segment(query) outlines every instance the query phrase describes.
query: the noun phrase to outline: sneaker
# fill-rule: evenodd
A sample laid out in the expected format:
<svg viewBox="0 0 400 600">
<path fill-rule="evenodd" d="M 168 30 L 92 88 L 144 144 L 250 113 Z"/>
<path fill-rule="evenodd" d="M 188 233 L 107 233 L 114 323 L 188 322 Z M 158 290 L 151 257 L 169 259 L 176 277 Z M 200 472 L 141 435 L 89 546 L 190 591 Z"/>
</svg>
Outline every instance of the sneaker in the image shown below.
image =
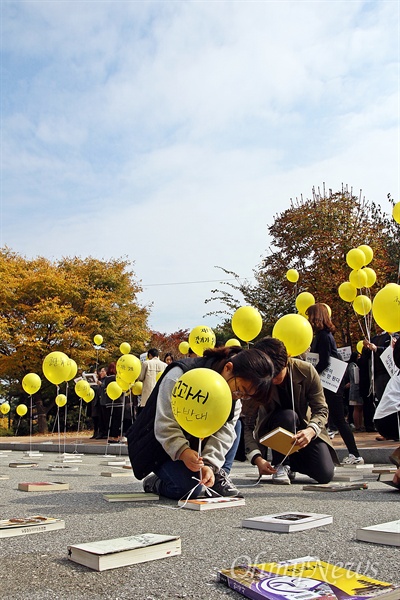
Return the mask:
<svg viewBox="0 0 400 600">
<path fill-rule="evenodd" d="M 328 429 L 328 434 L 330 439 L 334 439 L 335 436 L 338 432 L 338 430 Z"/>
<path fill-rule="evenodd" d="M 343 459 L 342 464 L 352 465 L 353 463 L 354 465 L 361 464 L 359 465 L 364 464 L 364 460 L 361 456 L 357 457 L 350 453 L 349 456 Z"/>
<path fill-rule="evenodd" d="M 160 495 L 160 488 L 161 480 L 157 475 L 153 474 L 152 474 L 148 476 L 143 480 L 143 486 L 144 492 L 153 494 Z"/>
<path fill-rule="evenodd" d="M 291 475 L 290 467 L 287 465 L 279 465 L 276 472 L 272 476 L 272 483 L 274 484 L 285 485 L 289 485 L 291 484 L 291 480 L 290 473 Z"/>
<path fill-rule="evenodd" d="M 215 483 L 211 489 L 215 492 L 221 496 L 230 497 L 237 497 L 242 498 L 243 496 L 235 486 L 230 479 L 227 473 L 221 468 L 215 475 Z"/>
</svg>

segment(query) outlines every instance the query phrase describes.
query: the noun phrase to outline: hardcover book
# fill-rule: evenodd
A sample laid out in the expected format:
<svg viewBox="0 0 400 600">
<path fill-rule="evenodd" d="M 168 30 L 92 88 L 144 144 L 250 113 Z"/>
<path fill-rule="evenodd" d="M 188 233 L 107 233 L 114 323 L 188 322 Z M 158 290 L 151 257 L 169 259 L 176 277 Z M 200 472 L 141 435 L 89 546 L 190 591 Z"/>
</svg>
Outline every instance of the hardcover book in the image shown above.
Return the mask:
<svg viewBox="0 0 400 600">
<path fill-rule="evenodd" d="M 359 528 L 356 531 L 356 539 L 361 541 L 396 546 L 400 546 L 400 520 L 393 521 L 370 526 Z"/>
<path fill-rule="evenodd" d="M 281 427 L 278 427 L 262 437 L 260 440 L 260 443 L 286 456 L 291 454 L 301 449 L 298 445 L 293 445 L 293 438 L 294 434 L 285 429 Z"/>
<path fill-rule="evenodd" d="M 41 516 L 32 516 L 24 518 L 14 518 L 7 520 L 0 520 L 0 538 L 19 536 L 34 533 L 38 533 L 65 528 L 65 524 L 64 520 Z"/>
<path fill-rule="evenodd" d="M 287 512 L 285 513 L 279 513 L 256 517 L 253 517 L 242 520 L 241 527 L 277 532 L 287 533 L 304 530 L 333 523 L 333 519 L 331 515 L 314 513 L 309 513 Z"/>
<path fill-rule="evenodd" d="M 23 491 L 31 492 L 38 491 L 42 492 L 53 491 L 60 491 L 69 489 L 69 483 L 55 482 L 23 482 L 18 484 L 18 490 Z"/>
<path fill-rule="evenodd" d="M 358 482 L 354 483 L 349 483 L 323 484 L 308 484 L 303 486 L 301 490 L 305 491 L 333 492 L 338 492 L 354 490 L 361 490 L 368 489 L 368 484 L 364 482 Z"/>
<path fill-rule="evenodd" d="M 159 495 L 143 492 L 137 492 L 135 493 L 109 494 L 103 494 L 103 498 L 109 502 L 131 502 L 148 501 L 152 501 L 159 500 Z"/>
<path fill-rule="evenodd" d="M 245 499 L 236 497 L 213 497 L 209 498 L 204 498 L 184 500 L 178 500 L 178 506 L 187 509 L 204 511 L 203 510 L 217 509 L 241 506 L 245 505 Z"/>
<path fill-rule="evenodd" d="M 248 598 L 255 600 L 345 600 L 371 600 L 372 598 L 382 600 L 398 600 L 400 596 L 400 586 L 380 581 L 341 567 L 315 559 L 311 558 L 303 562 L 299 559 L 282 563 L 272 563 L 249 565 L 242 565 L 219 571 L 218 580 Z"/>
<path fill-rule="evenodd" d="M 179 555 L 181 554 L 181 538 L 178 536 L 162 535 L 150 533 L 146 533 L 128 537 L 99 541 L 68 546 L 68 558 L 73 561 L 98 571 L 102 571 L 163 558 Z"/>
</svg>

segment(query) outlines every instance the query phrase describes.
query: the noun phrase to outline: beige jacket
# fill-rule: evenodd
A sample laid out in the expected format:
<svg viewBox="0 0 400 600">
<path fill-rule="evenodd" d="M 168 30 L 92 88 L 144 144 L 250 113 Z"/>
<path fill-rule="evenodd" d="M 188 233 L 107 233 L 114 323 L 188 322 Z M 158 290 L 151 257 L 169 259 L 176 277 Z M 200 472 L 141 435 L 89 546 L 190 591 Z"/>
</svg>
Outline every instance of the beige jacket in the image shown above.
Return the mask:
<svg viewBox="0 0 400 600">
<path fill-rule="evenodd" d="M 137 380 L 143 382 L 143 389 L 142 389 L 140 406 L 143 407 L 146 403 L 152 391 L 156 384 L 157 380 L 157 375 L 163 372 L 168 365 L 162 361 L 157 357 L 151 358 L 153 359 L 143 361 L 140 375 Z"/>
</svg>

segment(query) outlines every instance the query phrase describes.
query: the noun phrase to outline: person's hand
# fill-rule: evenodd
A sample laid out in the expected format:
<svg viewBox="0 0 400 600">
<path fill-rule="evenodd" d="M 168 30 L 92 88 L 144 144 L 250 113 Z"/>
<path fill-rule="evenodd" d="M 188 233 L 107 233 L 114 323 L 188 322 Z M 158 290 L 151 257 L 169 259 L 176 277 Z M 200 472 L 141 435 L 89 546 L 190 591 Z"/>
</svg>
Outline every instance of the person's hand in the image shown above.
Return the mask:
<svg viewBox="0 0 400 600">
<path fill-rule="evenodd" d="M 206 487 L 211 487 L 214 485 L 215 481 L 215 477 L 213 471 L 209 466 L 206 465 L 201 468 L 201 479 L 200 483 Z"/>
<path fill-rule="evenodd" d="M 197 472 L 204 466 L 203 458 L 199 457 L 198 452 L 190 448 L 186 448 L 180 455 L 179 459 L 183 461 L 185 465 L 190 471 Z"/>
<path fill-rule="evenodd" d="M 271 466 L 271 464 L 260 456 L 259 456 L 255 459 L 254 463 L 257 467 L 259 472 L 259 475 L 270 475 L 276 473 L 276 469 L 275 468 Z"/>
<path fill-rule="evenodd" d="M 363 346 L 370 350 L 374 352 L 377 350 L 377 346 L 371 342 L 366 339 L 364 339 L 363 342 Z"/>
<path fill-rule="evenodd" d="M 300 446 L 300 448 L 303 448 L 307 446 L 315 436 L 315 431 L 312 427 L 308 427 L 304 429 L 299 431 L 292 439 L 296 441 L 296 445 Z"/>
<path fill-rule="evenodd" d="M 400 485 L 400 467 L 399 467 L 394 474 L 393 481 L 396 485 Z"/>
</svg>

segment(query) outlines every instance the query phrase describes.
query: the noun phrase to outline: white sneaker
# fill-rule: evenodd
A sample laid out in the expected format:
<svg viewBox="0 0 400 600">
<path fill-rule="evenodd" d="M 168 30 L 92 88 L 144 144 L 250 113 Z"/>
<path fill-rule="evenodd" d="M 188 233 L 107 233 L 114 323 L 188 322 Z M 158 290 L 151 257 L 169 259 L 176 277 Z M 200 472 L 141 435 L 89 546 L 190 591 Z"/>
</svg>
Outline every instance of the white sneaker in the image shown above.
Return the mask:
<svg viewBox="0 0 400 600">
<path fill-rule="evenodd" d="M 357 457 L 350 453 L 349 456 L 343 459 L 342 464 L 352 465 L 353 463 L 354 465 L 361 464 L 359 465 L 364 464 L 364 460 L 361 456 Z"/>
<path fill-rule="evenodd" d="M 276 472 L 272 476 L 272 483 L 274 484 L 285 485 L 290 485 L 291 483 L 290 477 L 289 475 L 290 471 L 290 467 L 287 465 L 279 465 Z"/>
</svg>

